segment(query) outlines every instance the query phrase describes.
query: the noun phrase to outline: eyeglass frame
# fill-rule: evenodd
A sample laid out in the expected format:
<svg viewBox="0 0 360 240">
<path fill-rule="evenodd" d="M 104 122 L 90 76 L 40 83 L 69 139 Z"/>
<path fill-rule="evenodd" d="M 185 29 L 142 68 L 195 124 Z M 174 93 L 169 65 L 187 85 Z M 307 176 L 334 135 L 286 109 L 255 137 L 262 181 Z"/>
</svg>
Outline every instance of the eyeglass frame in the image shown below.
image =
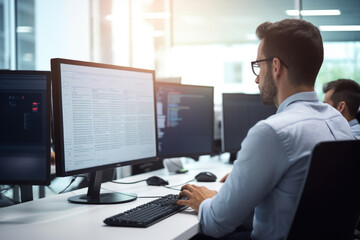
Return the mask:
<svg viewBox="0 0 360 240">
<path fill-rule="evenodd" d="M 285 67 L 286 68 L 288 69 L 289 68 L 280 58 L 276 57 L 269 57 L 271 58 L 260 59 L 262 60 L 251 61 L 251 64 L 252 70 L 255 76 L 260 76 L 257 74 L 256 73 L 254 69 L 254 65 L 259 63 L 260 62 L 273 60 L 274 58 L 278 58 L 281 64 L 283 64 Z M 260 68 L 259 64 L 258 67 Z"/>
</svg>

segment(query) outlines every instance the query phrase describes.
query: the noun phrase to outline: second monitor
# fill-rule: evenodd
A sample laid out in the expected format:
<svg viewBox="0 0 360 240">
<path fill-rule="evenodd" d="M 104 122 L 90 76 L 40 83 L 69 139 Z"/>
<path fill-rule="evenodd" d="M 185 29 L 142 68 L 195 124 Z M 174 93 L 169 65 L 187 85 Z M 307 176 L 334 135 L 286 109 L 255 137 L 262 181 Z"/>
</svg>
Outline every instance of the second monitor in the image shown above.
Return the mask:
<svg viewBox="0 0 360 240">
<path fill-rule="evenodd" d="M 163 158 L 174 157 L 197 157 L 200 155 L 209 154 L 212 152 L 213 130 L 213 87 L 175 84 L 158 82 L 155 86 L 156 92 L 158 131 L 159 149 L 159 157 Z"/>
<path fill-rule="evenodd" d="M 265 119 L 270 116 L 276 113 L 276 107 L 265 106 L 261 101 L 259 94 L 252 94 L 230 93 L 223 93 L 223 117 L 222 132 L 223 136 L 222 147 L 223 152 L 229 152 L 234 153 L 240 150 L 242 141 L 246 137 L 247 133 L 251 127 L 255 125 L 259 121 Z"/>
</svg>

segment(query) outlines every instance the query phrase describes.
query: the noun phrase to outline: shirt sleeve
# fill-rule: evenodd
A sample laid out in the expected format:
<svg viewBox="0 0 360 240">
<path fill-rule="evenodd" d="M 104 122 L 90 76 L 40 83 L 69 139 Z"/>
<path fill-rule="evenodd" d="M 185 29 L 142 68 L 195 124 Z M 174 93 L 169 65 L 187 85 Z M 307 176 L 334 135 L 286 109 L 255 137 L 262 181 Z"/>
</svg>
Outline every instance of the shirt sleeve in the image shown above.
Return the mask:
<svg viewBox="0 0 360 240">
<path fill-rule="evenodd" d="M 242 147 L 238 154 L 238 159 L 234 162 L 234 166 L 226 181 L 217 194 L 213 198 L 203 201 L 199 208 L 199 218 L 201 228 L 204 234 L 215 237 L 219 237 L 232 232 L 241 225 L 255 207 L 275 186 L 288 164 L 283 145 L 274 130 L 262 121 L 249 130 L 248 134 L 242 143 Z"/>
</svg>

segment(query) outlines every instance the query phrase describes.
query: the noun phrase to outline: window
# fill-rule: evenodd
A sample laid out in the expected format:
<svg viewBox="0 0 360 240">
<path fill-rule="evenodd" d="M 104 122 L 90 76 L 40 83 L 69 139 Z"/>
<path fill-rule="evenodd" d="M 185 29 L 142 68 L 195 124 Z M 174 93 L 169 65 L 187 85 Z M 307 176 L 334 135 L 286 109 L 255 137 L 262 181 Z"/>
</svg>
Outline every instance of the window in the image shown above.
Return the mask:
<svg viewBox="0 0 360 240">
<path fill-rule="evenodd" d="M 319 27 L 324 40 L 325 58 L 317 80 L 316 91 L 322 97 L 322 86 L 325 82 L 339 78 L 349 78 L 360 82 L 360 54 L 360 31 L 328 31 L 321 26 L 344 25 L 360 25 L 358 14 L 360 10 L 360 1 L 354 0 L 344 2 L 323 0 L 315 1 L 308 0 L 300 1 L 302 6 L 295 6 L 295 1 L 279 0 L 270 1 L 262 0 L 243 1 L 233 0 L 138 0 L 134 1 L 124 0 L 15 0 L 0 0 L 0 68 L 50 70 L 50 59 L 58 57 L 151 69 L 155 69 L 158 78 L 181 77 L 182 83 L 215 86 L 215 102 L 221 103 L 221 92 L 234 92 L 257 93 L 258 89 L 251 71 L 250 62 L 255 59 L 259 42 L 255 34 L 256 26 L 265 21 L 276 21 L 286 18 L 297 18 L 301 17 Z M 307 12 L 301 12 L 300 9 L 307 11 L 312 10 L 335 10 L 332 15 L 312 15 Z"/>
</svg>

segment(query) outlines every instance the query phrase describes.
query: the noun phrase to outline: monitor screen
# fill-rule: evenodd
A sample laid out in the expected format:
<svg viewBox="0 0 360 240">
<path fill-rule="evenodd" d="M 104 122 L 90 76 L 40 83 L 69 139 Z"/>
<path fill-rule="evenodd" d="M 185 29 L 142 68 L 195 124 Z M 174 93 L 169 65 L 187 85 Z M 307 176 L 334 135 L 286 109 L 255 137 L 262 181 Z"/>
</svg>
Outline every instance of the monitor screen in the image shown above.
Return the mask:
<svg viewBox="0 0 360 240">
<path fill-rule="evenodd" d="M 0 106 L 3 112 L 0 121 L 0 184 L 40 185 L 50 185 L 50 83 L 50 72 L 42 71 L 6 71 L 2 70 L 0 73 Z"/>
<path fill-rule="evenodd" d="M 241 144 L 243 140 L 246 136 L 249 129 L 253 126 L 259 121 L 265 119 L 270 116 L 276 113 L 276 108 L 274 107 L 264 105 L 261 101 L 260 95 L 258 94 L 223 93 L 223 117 L 222 132 L 223 136 L 222 140 L 222 146 L 223 152 L 236 152 L 241 149 Z"/>
<path fill-rule="evenodd" d="M 79 173 L 94 172 L 109 168 L 155 160 L 157 159 L 157 143 L 154 84 L 154 70 L 139 69 L 64 59 L 52 59 L 51 64 L 53 83 L 53 93 L 55 137 L 56 171 L 58 176 L 73 175 Z"/>
<path fill-rule="evenodd" d="M 157 108 L 158 128 L 159 150 L 159 157 L 165 158 L 169 157 L 186 156 L 192 157 L 212 153 L 213 131 L 213 117 L 214 113 L 213 96 L 213 87 L 175 84 L 167 83 L 156 83 L 156 96 Z"/>
</svg>

